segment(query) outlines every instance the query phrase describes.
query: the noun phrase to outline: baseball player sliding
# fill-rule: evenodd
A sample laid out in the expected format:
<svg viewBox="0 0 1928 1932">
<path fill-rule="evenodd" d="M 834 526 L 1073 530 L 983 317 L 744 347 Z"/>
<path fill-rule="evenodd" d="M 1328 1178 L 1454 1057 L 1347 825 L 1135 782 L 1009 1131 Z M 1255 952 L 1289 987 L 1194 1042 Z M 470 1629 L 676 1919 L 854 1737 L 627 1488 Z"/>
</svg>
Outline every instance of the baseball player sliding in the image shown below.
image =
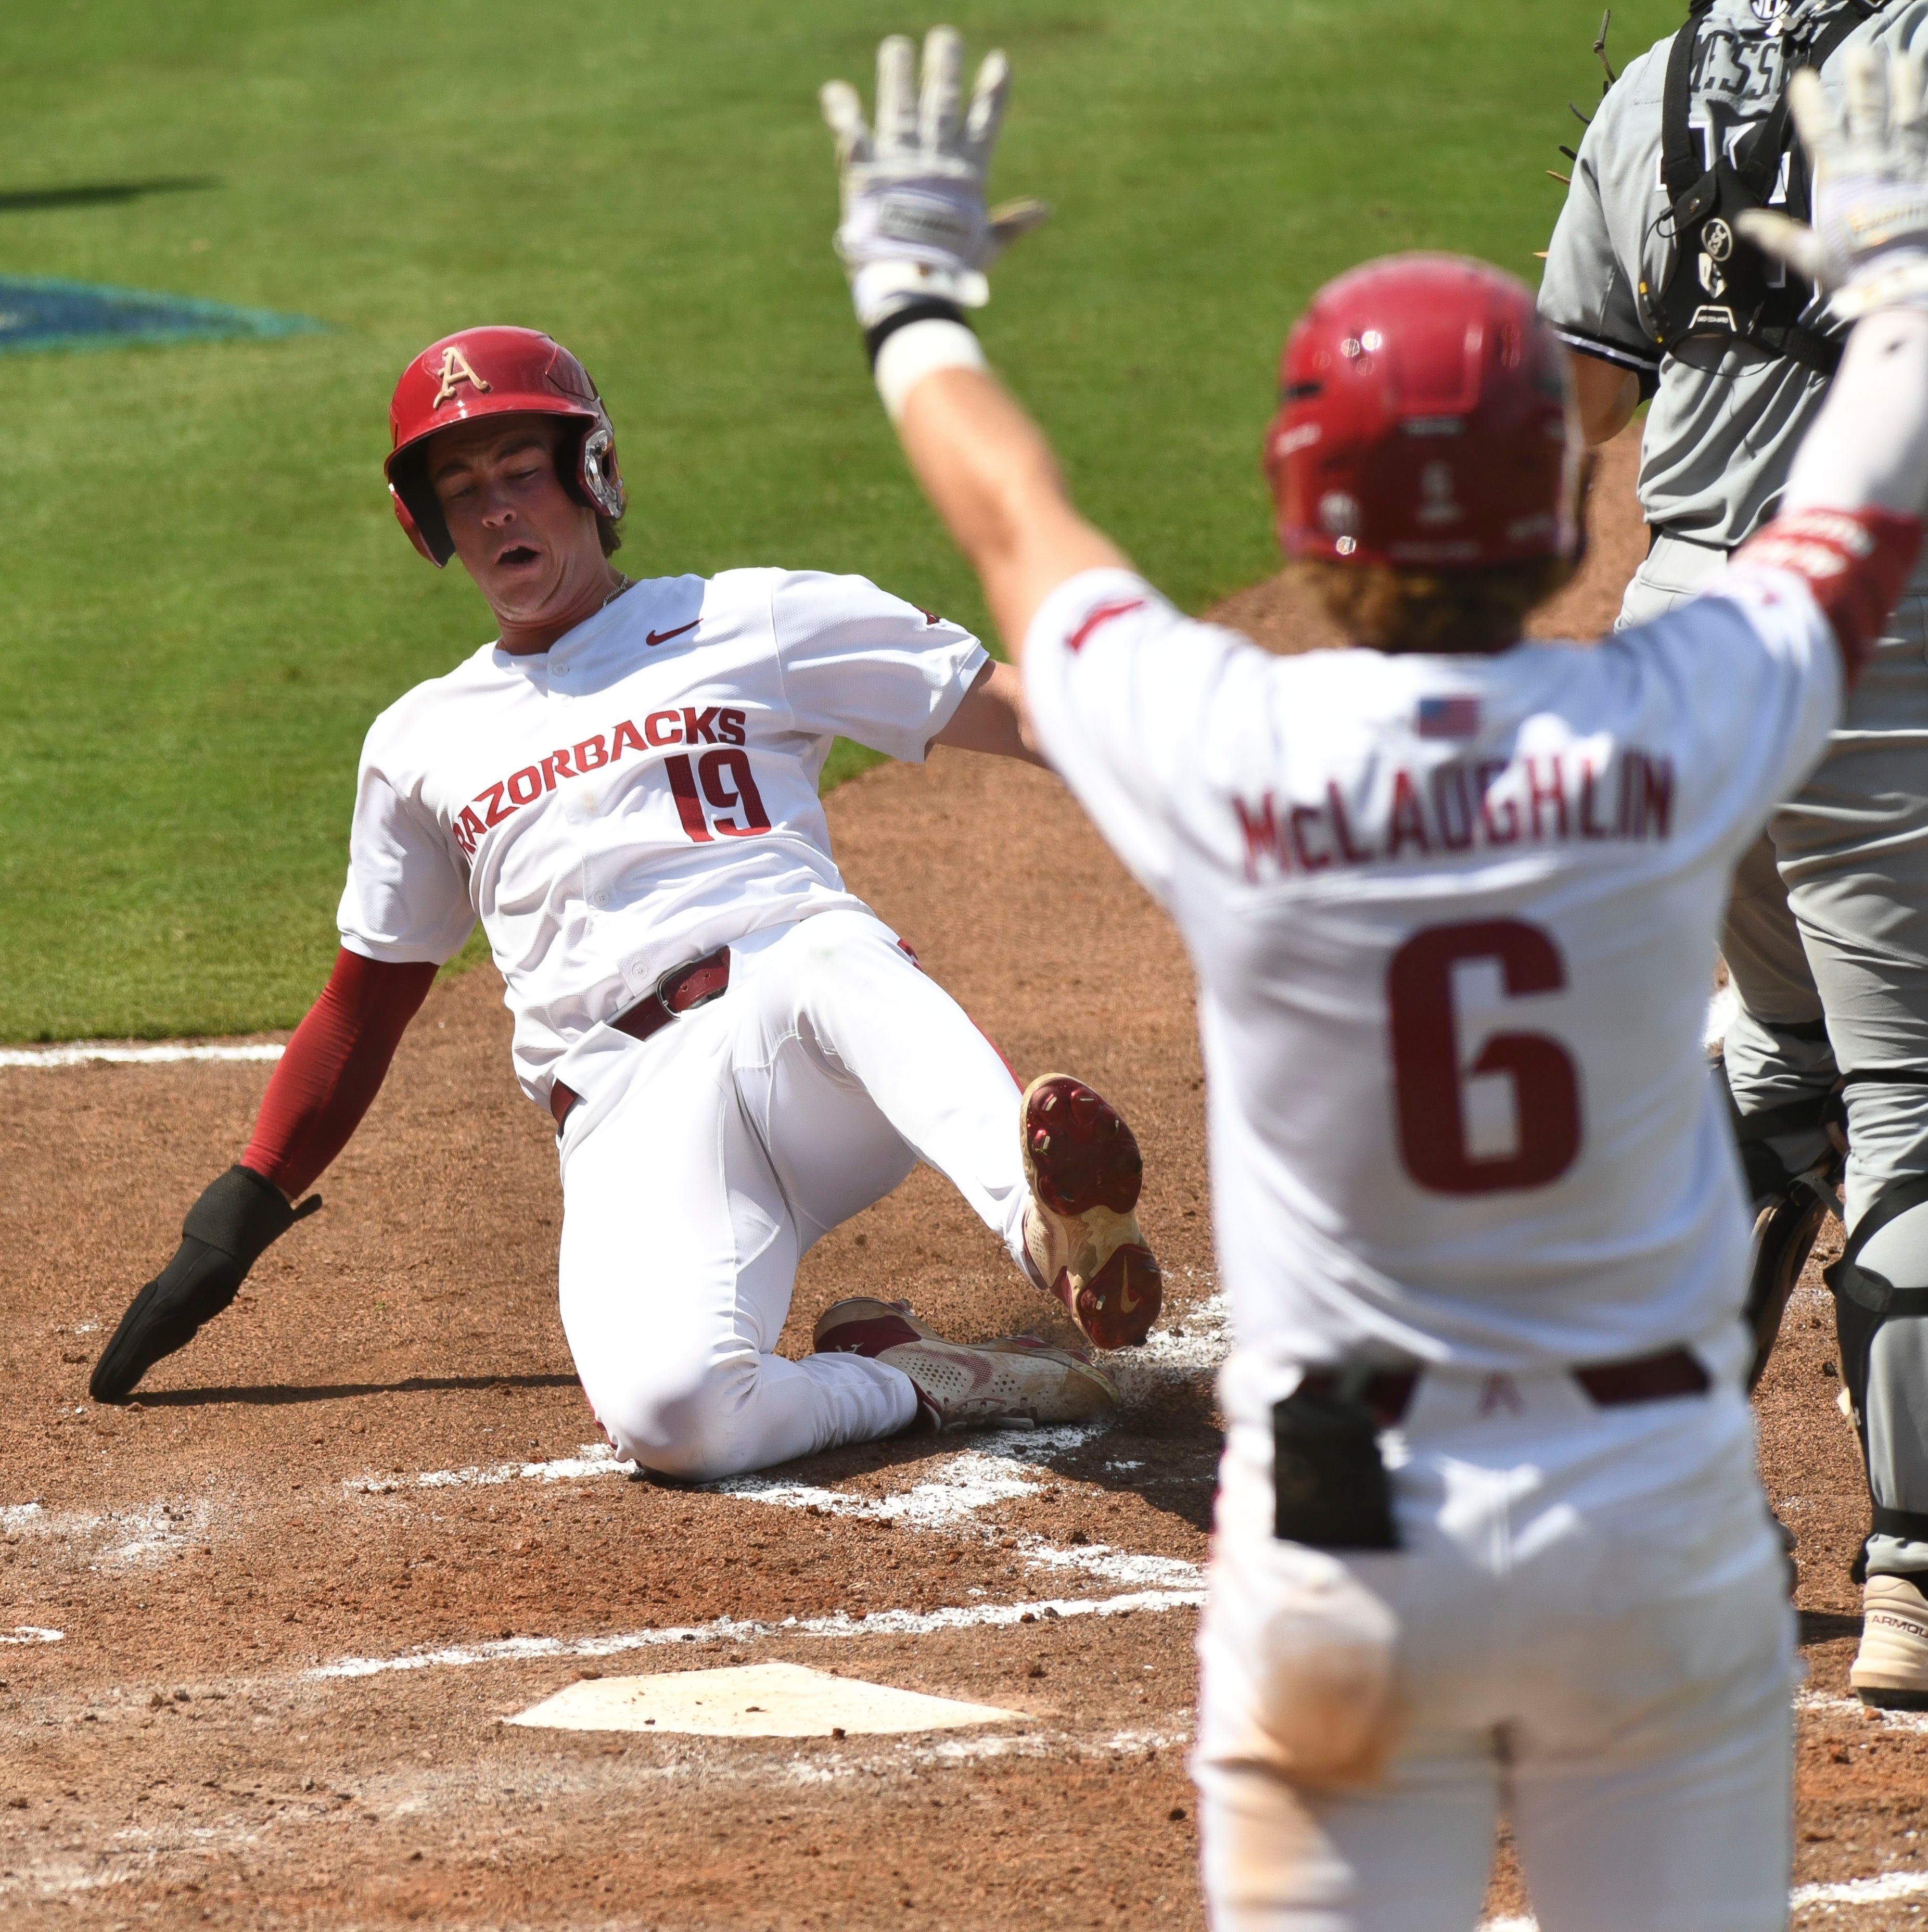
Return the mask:
<svg viewBox="0 0 1928 1932">
<path fill-rule="evenodd" d="M 933 742 L 1024 758 L 1015 679 L 963 630 L 856 578 L 763 568 L 631 581 L 610 562 L 624 500 L 610 418 L 582 365 L 547 336 L 498 326 L 451 335 L 414 359 L 394 393 L 388 475 L 401 524 L 433 564 L 458 556 L 489 604 L 500 634 L 452 671 L 412 689 L 375 722 L 362 754 L 335 971 L 276 1068 L 247 1150 L 188 1212 L 178 1254 L 134 1300 L 93 1375 L 94 1397 L 116 1402 L 229 1302 L 257 1256 L 319 1201 L 296 1202 L 355 1131 L 436 973 L 481 920 L 505 983 L 520 1082 L 556 1118 L 564 1196 L 559 1286 L 563 1326 L 593 1410 L 618 1450 L 655 1472 L 714 1478 L 923 1425 L 1084 1418 L 1110 1409 L 1114 1390 L 1086 1354 L 1018 1336 L 973 1347 L 943 1341 L 900 1304 L 851 1299 L 828 1312 L 804 1360 L 775 1355 L 799 1259 L 823 1233 L 892 1191 L 920 1157 L 948 1174 L 1036 1284 L 1060 1298 L 1088 1340 L 1104 1349 L 1142 1341 L 1159 1307 L 1159 1273 L 1133 1216 L 1141 1177 L 1136 1143 L 1114 1109 L 1080 1081 L 1049 1074 L 1021 1092 L 996 1049 L 839 877 L 817 784 L 835 734 L 916 762 Z"/>
<path fill-rule="evenodd" d="M 937 32 L 913 102 L 909 44 L 885 44 L 874 133 L 842 83 L 823 94 L 842 162 L 841 249 L 881 394 L 918 476 L 973 563 L 1021 668 L 1036 736 L 1124 860 L 1173 912 L 1198 966 L 1218 1238 L 1235 1322 L 1195 1768 L 1213 1922 L 1255 1932 L 1465 1932 L 1479 1912 L 1503 1792 L 1540 1919 L 1552 1932 L 1765 1932 L 1788 1917 L 1792 1628 L 1744 1392 L 1749 1228 L 1735 1148 L 1699 1051 L 1708 963 L 1736 860 L 1815 761 L 1916 556 L 1928 483 L 1928 179 L 1920 68 L 1894 64 L 1864 54 L 1845 136 L 1808 89 L 1795 100 L 1819 163 L 1813 232 L 1763 230 L 1862 318 L 1772 524 L 1702 596 L 1590 649 L 1521 641 L 1525 613 L 1570 574 L 1581 544 L 1582 436 L 1562 349 L 1521 284 L 1477 262 L 1426 255 L 1376 262 L 1326 286 L 1291 333 L 1267 452 L 1282 539 L 1358 646 L 1284 660 L 1180 614 L 1069 503 L 1044 438 L 992 376 L 965 316 L 997 244 L 983 206 L 985 149 L 1006 77 L 994 55 L 966 109 L 957 37 Z"/>
</svg>

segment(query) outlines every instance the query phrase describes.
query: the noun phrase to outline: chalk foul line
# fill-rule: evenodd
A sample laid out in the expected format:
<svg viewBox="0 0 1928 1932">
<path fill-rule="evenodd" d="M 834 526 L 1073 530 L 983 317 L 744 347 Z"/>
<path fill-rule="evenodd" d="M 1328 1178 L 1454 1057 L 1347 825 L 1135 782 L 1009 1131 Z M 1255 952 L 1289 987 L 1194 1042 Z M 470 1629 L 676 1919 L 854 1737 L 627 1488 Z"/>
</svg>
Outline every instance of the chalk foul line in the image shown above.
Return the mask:
<svg viewBox="0 0 1928 1932">
<path fill-rule="evenodd" d="M 308 1681 L 362 1678 L 394 1672 L 560 1658 L 599 1658 L 664 1645 L 717 1640 L 748 1642 L 760 1639 L 799 1636 L 851 1639 L 875 1635 L 922 1635 L 941 1630 L 1166 1610 L 1202 1606 L 1204 1591 L 1153 1589 L 1129 1592 L 1102 1599 L 1060 1599 L 991 1605 L 957 1606 L 929 1612 L 883 1611 L 853 1618 L 841 1611 L 832 1616 L 772 1622 L 722 1617 L 709 1622 L 574 1639 L 534 1636 L 506 1638 L 481 1643 L 412 1651 L 385 1658 L 350 1657 L 310 1669 L 301 1674 Z"/>
<path fill-rule="evenodd" d="M 136 1046 L 82 1042 L 41 1048 L 0 1048 L 0 1068 L 64 1068 L 91 1064 L 149 1064 L 202 1061 L 219 1062 L 258 1062 L 279 1060 L 286 1049 L 280 1044 L 205 1046 L 173 1042 Z"/>
</svg>

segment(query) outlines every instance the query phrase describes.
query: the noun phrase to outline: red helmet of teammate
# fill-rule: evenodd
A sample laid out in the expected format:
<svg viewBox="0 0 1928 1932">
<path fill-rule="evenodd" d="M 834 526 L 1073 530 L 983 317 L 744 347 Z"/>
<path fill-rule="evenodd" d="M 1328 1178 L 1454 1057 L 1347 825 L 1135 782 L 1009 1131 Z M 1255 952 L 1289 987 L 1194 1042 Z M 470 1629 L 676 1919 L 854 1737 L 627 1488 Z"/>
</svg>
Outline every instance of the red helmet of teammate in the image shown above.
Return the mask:
<svg viewBox="0 0 1928 1932">
<path fill-rule="evenodd" d="M 385 467 L 397 518 L 422 554 L 440 568 L 453 552 L 446 524 L 426 472 L 427 439 L 457 423 L 496 415 L 532 413 L 559 416 L 580 424 L 571 460 L 559 464 L 565 488 L 579 500 L 612 519 L 622 514 L 625 501 L 610 418 L 589 376 L 573 355 L 545 334 L 519 327 L 490 326 L 466 330 L 433 343 L 410 363 L 395 388 L 391 406 L 392 449 Z"/>
<path fill-rule="evenodd" d="M 1291 332 L 1282 358 L 1280 406 L 1268 434 L 1265 463 L 1276 504 L 1280 544 L 1289 556 L 1430 571 L 1463 571 L 1578 554 L 1582 541 L 1580 482 L 1584 447 L 1561 344 L 1537 316 L 1532 294 L 1516 278 L 1469 258 L 1417 253 L 1370 262 L 1326 284 Z"/>
</svg>

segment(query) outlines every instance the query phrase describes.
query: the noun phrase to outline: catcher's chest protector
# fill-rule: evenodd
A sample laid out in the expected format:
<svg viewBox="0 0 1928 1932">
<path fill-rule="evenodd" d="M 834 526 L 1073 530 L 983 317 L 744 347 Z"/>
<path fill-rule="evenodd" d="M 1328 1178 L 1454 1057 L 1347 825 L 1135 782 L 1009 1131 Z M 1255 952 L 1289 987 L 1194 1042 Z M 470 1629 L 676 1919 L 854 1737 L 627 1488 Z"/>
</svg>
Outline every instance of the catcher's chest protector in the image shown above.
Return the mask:
<svg viewBox="0 0 1928 1932">
<path fill-rule="evenodd" d="M 1696 0 L 1671 49 L 1663 91 L 1662 170 L 1676 248 L 1673 268 L 1657 296 L 1643 284 L 1662 349 L 1671 352 L 1690 338 L 1734 338 L 1830 376 L 1840 363 L 1840 346 L 1801 322 L 1813 289 L 1738 237 L 1737 214 L 1765 205 L 1784 178 L 1787 214 L 1804 221 L 1810 212 L 1806 160 L 1792 135 L 1786 94 L 1787 79 L 1798 67 L 1820 68 L 1854 29 L 1880 10 L 1888 0 L 1852 0 L 1837 13 L 1793 30 L 1783 38 L 1773 109 L 1730 149 L 1719 100 L 1711 91 L 1702 97 L 1702 128 L 1690 126 L 1698 71 L 1729 44 L 1722 37 L 1702 41 L 1700 32 L 1713 0 Z"/>
</svg>

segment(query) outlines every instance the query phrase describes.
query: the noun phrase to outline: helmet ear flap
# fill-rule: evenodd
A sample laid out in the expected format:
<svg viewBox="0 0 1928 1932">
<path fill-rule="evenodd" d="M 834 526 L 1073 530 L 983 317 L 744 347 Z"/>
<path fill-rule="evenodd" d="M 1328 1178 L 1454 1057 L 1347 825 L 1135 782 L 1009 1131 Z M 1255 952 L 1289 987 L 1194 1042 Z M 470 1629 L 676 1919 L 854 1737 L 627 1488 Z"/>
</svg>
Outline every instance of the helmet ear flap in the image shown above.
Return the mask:
<svg viewBox="0 0 1928 1932">
<path fill-rule="evenodd" d="M 577 479 L 583 496 L 599 513 L 613 520 L 622 517 L 625 506 L 626 494 L 617 464 L 612 428 L 606 418 L 589 430 L 580 440 Z"/>
<path fill-rule="evenodd" d="M 412 476 L 405 472 L 388 486 L 396 518 L 421 554 L 439 569 L 444 568 L 454 550 L 445 520 L 418 468 Z"/>
</svg>

